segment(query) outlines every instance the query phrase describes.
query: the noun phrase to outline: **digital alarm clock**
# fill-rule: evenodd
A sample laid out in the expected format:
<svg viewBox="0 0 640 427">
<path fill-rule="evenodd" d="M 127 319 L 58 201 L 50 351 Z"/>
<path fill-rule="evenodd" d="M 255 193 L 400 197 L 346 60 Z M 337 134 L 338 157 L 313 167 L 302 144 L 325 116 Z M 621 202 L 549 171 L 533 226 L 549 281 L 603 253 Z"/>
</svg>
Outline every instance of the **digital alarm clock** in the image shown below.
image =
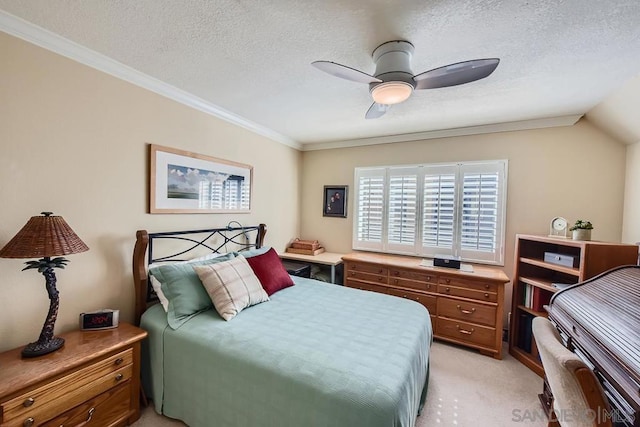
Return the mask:
<svg viewBox="0 0 640 427">
<path fill-rule="evenodd" d="M 102 309 L 104 310 L 84 313 L 80 313 L 79 318 L 80 330 L 98 330 L 115 328 L 118 326 L 119 316 L 119 310 L 107 309 Z"/>
</svg>

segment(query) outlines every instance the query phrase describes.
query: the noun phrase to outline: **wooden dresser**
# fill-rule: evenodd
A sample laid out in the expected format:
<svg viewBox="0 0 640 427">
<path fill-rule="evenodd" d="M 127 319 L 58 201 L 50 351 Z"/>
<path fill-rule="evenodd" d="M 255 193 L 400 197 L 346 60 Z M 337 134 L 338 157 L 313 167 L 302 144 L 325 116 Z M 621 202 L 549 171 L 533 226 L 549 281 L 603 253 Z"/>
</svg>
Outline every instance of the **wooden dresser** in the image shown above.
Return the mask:
<svg viewBox="0 0 640 427">
<path fill-rule="evenodd" d="M 465 272 L 455 269 L 420 266 L 421 258 L 359 252 L 343 256 L 344 266 L 344 282 L 345 286 L 397 296 L 416 300 L 427 308 L 430 314 L 435 338 L 478 349 L 483 354 L 501 359 L 504 300 L 504 284 L 510 281 L 503 271 L 497 268 L 474 265 L 473 272 Z"/>
<path fill-rule="evenodd" d="M 0 354 L 0 423 L 2 427 L 58 426 L 109 427 L 128 425 L 140 417 L 140 342 L 148 333 L 129 324 L 120 324 L 117 328 L 103 331 L 74 331 L 60 336 L 66 340 L 64 346 L 58 351 L 35 358 L 21 358 L 22 347 Z"/>
</svg>

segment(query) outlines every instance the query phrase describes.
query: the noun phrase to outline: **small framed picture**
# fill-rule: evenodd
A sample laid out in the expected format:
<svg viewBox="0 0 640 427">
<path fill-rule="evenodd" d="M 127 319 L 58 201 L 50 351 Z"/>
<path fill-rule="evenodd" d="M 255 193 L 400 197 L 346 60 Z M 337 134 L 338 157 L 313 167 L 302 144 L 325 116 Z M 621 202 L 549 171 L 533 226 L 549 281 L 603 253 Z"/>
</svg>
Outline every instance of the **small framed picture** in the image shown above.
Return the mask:
<svg viewBox="0 0 640 427">
<path fill-rule="evenodd" d="M 324 186 L 323 209 L 323 216 L 332 217 L 338 217 L 347 218 L 347 200 L 348 186 L 343 185 L 341 186 Z"/>
</svg>

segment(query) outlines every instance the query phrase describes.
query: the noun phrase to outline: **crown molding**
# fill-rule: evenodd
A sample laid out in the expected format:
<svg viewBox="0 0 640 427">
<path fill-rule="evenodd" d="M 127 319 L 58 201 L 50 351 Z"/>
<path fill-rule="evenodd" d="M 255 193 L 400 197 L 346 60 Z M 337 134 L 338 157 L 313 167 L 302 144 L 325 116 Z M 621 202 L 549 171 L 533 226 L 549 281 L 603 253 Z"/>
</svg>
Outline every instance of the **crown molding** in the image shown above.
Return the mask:
<svg viewBox="0 0 640 427">
<path fill-rule="evenodd" d="M 338 141 L 311 143 L 306 143 L 302 144 L 302 151 L 310 151 L 341 148 L 357 147 L 362 146 L 414 141 L 481 134 L 527 130 L 555 127 L 573 126 L 583 115 L 578 115 L 572 115 L 530 120 L 508 122 L 459 128 L 447 129 L 415 133 Z"/>
<path fill-rule="evenodd" d="M 0 30 L 18 38 L 113 76 L 195 109 L 211 115 L 265 137 L 293 148 L 300 150 L 303 146 L 294 140 L 263 126 L 241 117 L 225 109 L 183 90 L 179 89 L 103 55 L 47 30 L 4 11 L 0 10 Z"/>
</svg>

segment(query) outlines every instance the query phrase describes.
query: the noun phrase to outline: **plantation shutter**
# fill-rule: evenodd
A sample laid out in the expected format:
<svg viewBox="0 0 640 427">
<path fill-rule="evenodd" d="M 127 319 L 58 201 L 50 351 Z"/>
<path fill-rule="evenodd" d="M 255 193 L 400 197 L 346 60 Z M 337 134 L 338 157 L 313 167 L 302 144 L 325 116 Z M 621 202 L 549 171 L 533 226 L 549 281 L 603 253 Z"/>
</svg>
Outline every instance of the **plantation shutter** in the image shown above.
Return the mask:
<svg viewBox="0 0 640 427">
<path fill-rule="evenodd" d="M 470 164 L 460 166 L 460 180 L 462 184 L 460 210 L 460 256 L 469 260 L 497 262 L 501 259 L 502 249 L 503 217 L 504 177 L 505 171 L 504 164 L 494 163 Z"/>
<path fill-rule="evenodd" d="M 353 249 L 383 250 L 383 231 L 385 203 L 384 197 L 385 189 L 385 178 L 386 174 L 384 168 L 372 168 L 370 169 L 356 169 L 355 180 L 356 184 L 355 211 L 353 242 Z"/>
<path fill-rule="evenodd" d="M 431 256 L 438 254 L 453 255 L 456 241 L 456 165 L 451 165 L 425 167 L 423 203 L 422 254 Z"/>
<path fill-rule="evenodd" d="M 388 171 L 387 222 L 387 250 L 392 252 L 418 254 L 416 247 L 418 224 L 418 167 L 411 168 L 392 168 Z"/>
<path fill-rule="evenodd" d="M 365 168 L 356 168 L 355 174 L 356 192 L 353 243 L 354 249 L 407 254 L 431 257 L 441 254 L 459 256 L 465 261 L 504 265 L 504 222 L 506 203 L 506 184 L 507 160 L 492 161 L 467 163 Z"/>
</svg>

